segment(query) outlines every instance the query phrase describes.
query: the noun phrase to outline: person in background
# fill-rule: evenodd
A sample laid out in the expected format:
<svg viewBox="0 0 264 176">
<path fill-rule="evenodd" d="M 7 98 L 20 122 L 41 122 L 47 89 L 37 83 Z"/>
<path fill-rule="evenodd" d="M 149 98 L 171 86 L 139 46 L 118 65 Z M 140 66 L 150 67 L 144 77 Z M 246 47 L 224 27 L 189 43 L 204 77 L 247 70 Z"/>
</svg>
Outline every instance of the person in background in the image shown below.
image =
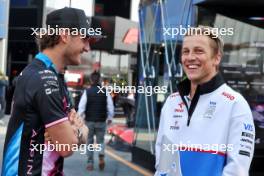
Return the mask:
<svg viewBox="0 0 264 176">
<path fill-rule="evenodd" d="M 5 97 L 6 88 L 8 85 L 8 77 L 4 75 L 2 71 L 0 71 L 0 119 L 4 117 L 5 113 L 6 102 Z"/>
<path fill-rule="evenodd" d="M 78 109 L 78 113 L 80 116 L 84 116 L 85 122 L 89 129 L 89 133 L 87 143 L 89 145 L 94 144 L 94 134 L 96 137 L 97 144 L 101 146 L 101 150 L 99 152 L 99 170 L 103 170 L 105 166 L 104 155 L 104 137 L 106 130 L 106 125 L 111 125 L 114 114 L 113 102 L 111 97 L 109 93 L 107 93 L 106 89 L 100 85 L 100 73 L 94 71 L 90 76 L 90 80 L 91 86 L 85 90 L 83 94 L 79 103 Z M 87 151 L 88 161 L 87 170 L 92 171 L 94 168 L 94 155 L 93 151 L 89 150 Z"/>
<path fill-rule="evenodd" d="M 7 87 L 6 92 L 6 105 L 5 112 L 6 114 L 10 114 L 11 110 L 11 105 L 14 92 L 15 88 L 18 75 L 19 74 L 17 70 L 12 70 L 11 72 L 11 76 L 9 77 L 10 79 L 10 83 Z"/>
</svg>

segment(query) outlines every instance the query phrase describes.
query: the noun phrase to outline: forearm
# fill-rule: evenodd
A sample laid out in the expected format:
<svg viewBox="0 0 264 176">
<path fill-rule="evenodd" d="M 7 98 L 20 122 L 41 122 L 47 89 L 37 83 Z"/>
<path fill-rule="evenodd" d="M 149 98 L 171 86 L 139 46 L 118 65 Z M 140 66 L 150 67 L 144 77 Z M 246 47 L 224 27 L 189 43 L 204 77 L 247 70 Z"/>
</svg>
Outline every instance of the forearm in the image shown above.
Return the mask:
<svg viewBox="0 0 264 176">
<path fill-rule="evenodd" d="M 75 112 L 75 110 L 72 110 L 70 114 L 70 119 L 72 127 L 73 128 L 78 139 L 78 144 L 81 144 L 86 143 L 88 135 L 88 129 L 84 122 L 83 121 L 78 114 L 78 113 Z"/>
<path fill-rule="evenodd" d="M 228 151 L 227 154 L 227 159 L 226 166 L 224 167 L 222 176 L 248 176 L 249 172 L 250 165 L 254 154 L 254 149 L 255 133 L 254 124 L 250 113 L 233 118 L 232 120 L 230 128 L 230 132 L 228 140 L 228 144 L 232 144 L 232 150 Z"/>
</svg>

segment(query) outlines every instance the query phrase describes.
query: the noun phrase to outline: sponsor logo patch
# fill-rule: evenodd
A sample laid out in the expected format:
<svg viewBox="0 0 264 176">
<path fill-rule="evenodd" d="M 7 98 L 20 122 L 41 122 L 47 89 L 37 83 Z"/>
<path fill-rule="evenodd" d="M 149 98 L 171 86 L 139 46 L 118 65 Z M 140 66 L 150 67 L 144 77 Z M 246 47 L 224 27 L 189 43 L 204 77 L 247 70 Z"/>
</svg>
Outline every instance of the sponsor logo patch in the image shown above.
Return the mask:
<svg viewBox="0 0 264 176">
<path fill-rule="evenodd" d="M 248 143 L 253 144 L 253 140 L 252 142 L 251 140 L 242 138 L 241 141 L 244 142 Z"/>
<path fill-rule="evenodd" d="M 244 155 L 250 157 L 250 152 L 242 150 L 239 150 L 239 154 L 242 155 Z"/>
<path fill-rule="evenodd" d="M 212 118 L 216 108 L 216 102 L 210 101 L 209 106 L 206 110 L 203 116 L 205 118 L 211 119 Z"/>
<path fill-rule="evenodd" d="M 182 115 L 173 115 L 173 118 L 182 118 Z"/>
<path fill-rule="evenodd" d="M 253 125 L 249 124 L 243 123 L 244 125 L 244 129 L 247 131 L 253 131 Z"/>
<path fill-rule="evenodd" d="M 179 103 L 177 109 L 176 107 L 175 112 L 183 112 L 184 111 L 183 106 L 184 108 L 184 102 L 180 102 L 182 103 Z"/>
<path fill-rule="evenodd" d="M 242 132 L 242 136 L 247 137 L 251 139 L 254 139 L 254 135 L 250 133 L 246 132 Z"/>
<path fill-rule="evenodd" d="M 178 121 L 175 121 L 175 124 L 172 126 L 170 126 L 170 130 L 179 130 L 179 128 Z"/>
<path fill-rule="evenodd" d="M 224 92 L 221 94 L 227 98 L 232 101 L 233 100 L 236 98 L 232 95 L 226 92 Z"/>
</svg>

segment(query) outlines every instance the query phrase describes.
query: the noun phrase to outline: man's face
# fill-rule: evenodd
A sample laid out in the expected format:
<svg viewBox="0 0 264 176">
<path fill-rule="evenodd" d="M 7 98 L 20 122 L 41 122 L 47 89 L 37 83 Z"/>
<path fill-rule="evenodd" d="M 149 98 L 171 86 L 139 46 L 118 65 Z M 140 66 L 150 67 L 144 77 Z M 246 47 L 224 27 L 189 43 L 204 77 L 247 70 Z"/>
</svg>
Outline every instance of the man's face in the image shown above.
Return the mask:
<svg viewBox="0 0 264 176">
<path fill-rule="evenodd" d="M 216 73 L 217 72 L 216 67 L 220 62 L 221 56 L 218 54 L 213 53 L 213 49 L 211 43 L 209 42 L 213 42 L 215 41 L 210 41 L 211 39 L 207 36 L 199 35 L 196 35 L 192 36 L 186 36 L 183 41 L 182 54 L 181 60 L 183 65 L 183 68 L 188 78 L 192 83 L 199 84 L 204 83 L 210 80 Z"/>
<path fill-rule="evenodd" d="M 81 38 L 81 36 L 77 35 L 79 36 L 68 36 L 69 38 L 67 44 L 67 46 L 65 50 L 65 56 L 64 56 L 66 60 L 67 65 L 77 65 L 81 64 L 81 54 L 84 52 L 88 52 L 90 49 L 89 43 L 89 39 L 87 38 Z"/>
</svg>

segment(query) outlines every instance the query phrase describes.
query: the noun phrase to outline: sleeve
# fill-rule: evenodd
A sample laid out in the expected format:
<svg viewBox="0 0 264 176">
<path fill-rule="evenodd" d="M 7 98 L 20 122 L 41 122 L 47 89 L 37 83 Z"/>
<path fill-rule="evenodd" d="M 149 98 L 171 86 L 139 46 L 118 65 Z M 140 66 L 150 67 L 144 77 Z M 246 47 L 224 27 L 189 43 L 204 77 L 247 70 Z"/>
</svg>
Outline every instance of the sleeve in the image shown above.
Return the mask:
<svg viewBox="0 0 264 176">
<path fill-rule="evenodd" d="M 166 103 L 165 103 L 161 111 L 159 126 L 158 131 L 156 142 L 155 149 L 155 155 L 156 161 L 155 166 L 156 170 L 158 169 L 160 158 L 160 153 L 162 145 L 162 139 L 164 132 L 164 122 L 165 120 L 164 111 Z"/>
<path fill-rule="evenodd" d="M 78 107 L 78 114 L 81 116 L 83 116 L 85 112 L 86 109 L 87 99 L 86 89 L 85 89 L 81 97 Z"/>
<path fill-rule="evenodd" d="M 114 110 L 113 101 L 111 95 L 107 92 L 106 91 L 107 101 L 107 118 L 108 120 L 112 120 L 114 115 Z"/>
<path fill-rule="evenodd" d="M 222 176 L 248 176 L 249 172 L 250 165 L 253 157 L 254 152 L 255 136 L 255 129 L 252 114 L 248 104 L 245 100 L 238 102 L 236 102 L 233 108 L 228 137 L 228 145 L 232 146 L 227 152 L 227 161 L 225 167 L 224 167 Z"/>
<path fill-rule="evenodd" d="M 65 95 L 64 97 L 62 93 L 61 93 L 63 88 L 59 86 L 58 78 L 54 73 L 48 70 L 39 73 L 39 77 L 40 81 L 39 80 L 35 80 L 36 85 L 32 85 L 30 86 L 34 86 L 38 85 L 39 89 L 37 90 L 36 97 L 36 102 L 37 108 L 41 117 L 41 118 L 45 125 L 45 128 L 47 128 L 57 124 L 68 120 L 67 114 L 66 110 L 69 102 L 68 103 Z"/>
</svg>

